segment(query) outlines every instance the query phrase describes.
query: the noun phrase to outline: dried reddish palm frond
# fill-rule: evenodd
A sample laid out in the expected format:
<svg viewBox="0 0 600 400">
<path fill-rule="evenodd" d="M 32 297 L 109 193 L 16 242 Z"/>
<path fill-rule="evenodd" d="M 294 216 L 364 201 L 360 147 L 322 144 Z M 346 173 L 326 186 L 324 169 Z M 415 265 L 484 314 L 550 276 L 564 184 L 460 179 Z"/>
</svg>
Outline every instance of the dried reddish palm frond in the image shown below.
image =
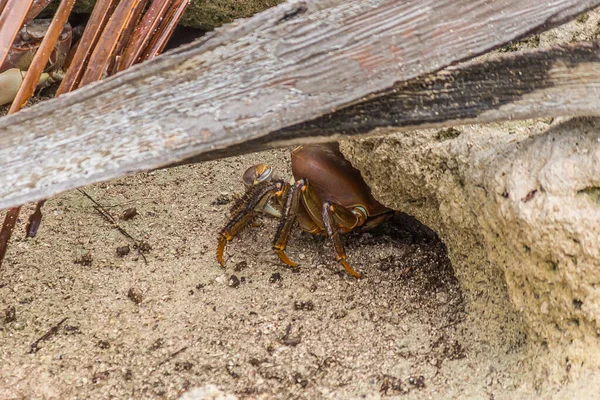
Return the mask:
<svg viewBox="0 0 600 400">
<path fill-rule="evenodd" d="M 34 0 L 24 21 L 23 24 L 27 24 L 29 23 L 39 15 L 53 0 Z"/>
<path fill-rule="evenodd" d="M 133 16 L 127 23 L 110 58 L 110 63 L 106 71 L 108 76 L 114 75 L 118 71 L 117 69 L 119 62 L 123 55 L 129 43 L 134 32 L 138 27 L 144 13 L 143 12 L 148 3 L 148 0 L 143 0 L 138 3 L 133 11 Z"/>
<path fill-rule="evenodd" d="M 80 86 L 96 81 L 101 79 L 106 70 L 110 57 L 113 53 L 118 42 L 119 38 L 126 28 L 131 18 L 133 18 L 133 12 L 137 7 L 141 0 L 122 0 L 117 6 L 112 16 L 108 22 L 102 33 L 101 40 L 97 45 L 90 57 L 88 66 L 81 79 Z"/>
<path fill-rule="evenodd" d="M 15 113 L 21 109 L 33 94 L 42 73 L 47 64 L 50 57 L 73 7 L 75 0 L 62 0 L 44 38 L 41 43 L 26 74 L 8 113 Z M 0 264 L 5 255 L 11 235 L 20 212 L 20 207 L 9 209 L 0 232 Z M 7 13 L 10 11 L 7 4 L 4 11 Z M 7 53 L 12 43 L 11 41 L 7 46 Z"/>
<path fill-rule="evenodd" d="M 165 14 L 162 19 L 158 29 L 152 36 L 150 43 L 146 48 L 142 57 L 138 62 L 139 62 L 153 58 L 162 52 L 183 14 L 189 3 L 189 0 L 174 0 Z"/>
<path fill-rule="evenodd" d="M 2 8 L 0 16 L 0 70 L 15 38 L 22 26 L 28 12 L 34 0 L 7 0 Z"/>
<path fill-rule="evenodd" d="M 108 21 L 111 17 L 118 3 L 118 0 L 100 0 L 97 1 L 86 26 L 83 34 L 78 44 L 69 66 L 59 87 L 56 94 L 57 96 L 64 93 L 74 90 L 79 87 L 81 79 L 88 65 L 90 57 L 99 41 L 101 41 L 102 35 Z"/>
<path fill-rule="evenodd" d="M 171 0 L 154 0 L 145 14 L 142 19 L 123 55 L 118 66 L 118 71 L 121 71 L 138 62 L 141 58 L 142 54 L 150 41 L 155 31 L 157 31 L 162 19 L 169 8 Z"/>
</svg>

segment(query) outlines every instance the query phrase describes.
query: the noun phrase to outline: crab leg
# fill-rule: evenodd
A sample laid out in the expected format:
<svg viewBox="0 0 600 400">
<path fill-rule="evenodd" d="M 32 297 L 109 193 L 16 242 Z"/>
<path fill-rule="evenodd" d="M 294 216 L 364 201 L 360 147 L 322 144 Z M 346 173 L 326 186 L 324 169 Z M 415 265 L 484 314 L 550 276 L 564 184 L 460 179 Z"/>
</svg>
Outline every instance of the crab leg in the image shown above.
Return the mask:
<svg viewBox="0 0 600 400">
<path fill-rule="evenodd" d="M 290 232 L 297 217 L 300 201 L 300 195 L 306 188 L 305 180 L 301 179 L 295 183 L 287 197 L 285 203 L 278 227 L 273 242 L 273 249 L 282 262 L 290 266 L 296 266 L 297 264 L 290 259 L 285 252 Z"/>
<path fill-rule="evenodd" d="M 312 225 L 316 225 L 319 230 L 315 232 L 317 233 L 325 229 L 321 216 L 321 209 L 323 201 L 315 192 L 312 188 L 309 181 L 306 181 L 304 189 L 302 191 L 302 202 L 307 215 L 312 221 Z M 299 220 L 303 229 L 311 233 L 315 233 L 314 228 L 310 230 L 303 224 L 302 215 L 299 214 Z M 309 223 L 308 227 L 311 227 L 311 224 Z"/>
<path fill-rule="evenodd" d="M 219 232 L 219 236 L 217 250 L 217 259 L 220 265 L 224 266 L 223 254 L 227 242 L 229 241 L 245 228 L 254 218 L 258 212 L 262 211 L 269 200 L 273 196 L 282 196 L 289 187 L 289 185 L 283 181 L 280 180 L 276 181 L 265 181 L 249 188 L 241 199 L 232 206 L 231 213 L 231 218 L 225 227 Z"/>
<path fill-rule="evenodd" d="M 241 215 L 235 221 L 231 221 L 221 232 L 218 240 L 217 253 L 217 259 L 220 265 L 223 266 L 225 265 L 223 257 L 224 250 L 227 242 L 231 240 L 235 236 L 249 224 L 257 214 L 251 211 Z"/>
<path fill-rule="evenodd" d="M 350 230 L 356 224 L 357 216 L 343 206 L 328 202 L 324 202 L 322 208 L 322 219 L 327 233 L 333 242 L 337 261 L 344 267 L 348 274 L 349 274 L 356 278 L 360 278 L 360 274 L 353 270 L 346 260 L 346 256 L 344 248 L 339 235 L 340 222 L 342 223 L 341 228 Z M 352 216 L 354 217 L 355 221 L 352 221 Z"/>
<path fill-rule="evenodd" d="M 359 216 L 344 206 L 331 202 L 323 202 L 310 186 L 310 182 L 307 180 L 302 190 L 302 201 L 307 214 L 312 220 L 314 228 L 310 229 L 310 224 L 308 227 L 300 221 L 303 229 L 313 233 L 318 233 L 323 229 L 333 241 L 336 255 L 336 259 L 345 269 L 349 274 L 356 278 L 360 278 L 360 274 L 353 270 L 346 260 L 346 255 L 339 233 L 340 230 L 346 232 L 351 230 L 359 224 L 360 220 Z"/>
</svg>

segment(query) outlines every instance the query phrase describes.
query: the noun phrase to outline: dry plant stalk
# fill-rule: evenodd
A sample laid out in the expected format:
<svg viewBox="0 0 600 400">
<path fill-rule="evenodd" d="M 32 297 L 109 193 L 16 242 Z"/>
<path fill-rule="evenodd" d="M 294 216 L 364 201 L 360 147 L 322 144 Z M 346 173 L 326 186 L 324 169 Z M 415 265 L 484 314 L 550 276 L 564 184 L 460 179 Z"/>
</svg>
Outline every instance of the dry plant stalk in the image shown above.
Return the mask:
<svg viewBox="0 0 600 400">
<path fill-rule="evenodd" d="M 97 2 L 91 14 L 70 65 L 56 93 L 57 96 L 64 93 L 74 90 L 80 86 L 81 79 L 88 65 L 92 53 L 101 40 L 104 29 L 109 19 L 117 6 L 118 0 L 103 0 Z"/>
<path fill-rule="evenodd" d="M 81 79 L 80 86 L 96 81 L 101 79 L 106 70 L 109 60 L 115 49 L 120 36 L 126 28 L 130 20 L 133 16 L 133 12 L 141 0 L 122 0 L 117 6 L 113 14 L 103 31 L 102 35 L 102 39 L 97 45 L 90 58 L 88 66 Z"/>
<path fill-rule="evenodd" d="M 171 4 L 165 15 L 161 19 L 161 23 L 158 29 L 154 34 L 140 61 L 148 60 L 155 57 L 162 52 L 184 12 L 190 0 L 174 0 Z"/>
<path fill-rule="evenodd" d="M 118 64 L 127 46 L 131 39 L 131 36 L 139 25 L 144 10 L 148 4 L 148 0 L 140 0 L 135 6 L 132 12 L 132 16 L 125 24 L 123 31 L 118 40 L 115 48 L 109 61 L 109 65 L 105 73 L 109 76 L 114 75 L 117 71 Z"/>
<path fill-rule="evenodd" d="M 7 2 L 7 0 L 0 0 L 0 14 L 2 13 Z"/>
<path fill-rule="evenodd" d="M 142 55 L 155 32 L 157 32 L 162 21 L 169 8 L 170 0 L 154 0 L 147 11 L 135 32 L 118 65 L 118 71 L 121 71 L 142 60 Z"/>
</svg>

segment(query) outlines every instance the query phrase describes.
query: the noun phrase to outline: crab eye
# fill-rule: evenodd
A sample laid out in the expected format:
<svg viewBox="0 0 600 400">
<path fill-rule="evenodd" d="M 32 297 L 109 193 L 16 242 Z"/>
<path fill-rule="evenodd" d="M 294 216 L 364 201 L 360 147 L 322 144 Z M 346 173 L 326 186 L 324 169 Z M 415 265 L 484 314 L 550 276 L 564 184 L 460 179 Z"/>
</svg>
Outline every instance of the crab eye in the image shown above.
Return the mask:
<svg viewBox="0 0 600 400">
<path fill-rule="evenodd" d="M 265 164 L 259 164 L 251 167 L 247 169 L 243 176 L 243 181 L 247 186 L 251 186 L 264 181 L 270 181 L 273 169 Z"/>
<path fill-rule="evenodd" d="M 256 180 L 258 182 L 260 182 L 270 180 L 272 174 L 272 170 L 273 171 L 271 167 L 266 167 L 266 168 L 262 173 Z"/>
</svg>

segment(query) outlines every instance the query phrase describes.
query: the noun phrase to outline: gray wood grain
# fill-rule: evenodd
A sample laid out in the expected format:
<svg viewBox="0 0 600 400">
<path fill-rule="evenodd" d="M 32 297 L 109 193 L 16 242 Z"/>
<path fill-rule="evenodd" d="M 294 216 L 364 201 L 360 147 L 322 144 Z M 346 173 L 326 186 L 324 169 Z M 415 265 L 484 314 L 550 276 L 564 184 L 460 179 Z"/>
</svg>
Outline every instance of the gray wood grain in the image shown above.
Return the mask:
<svg viewBox="0 0 600 400">
<path fill-rule="evenodd" d="M 461 64 L 447 68 L 441 71 L 396 84 L 391 88 L 369 96 L 356 103 L 321 117 L 275 131 L 256 139 L 222 149 L 204 153 L 177 164 L 186 164 L 307 142 L 324 142 L 340 137 L 349 137 L 374 133 L 383 134 L 387 128 L 410 130 L 421 128 L 440 128 L 459 125 L 545 117 L 600 115 L 600 43 L 594 42 L 563 46 L 540 50 L 499 54 L 482 61 Z"/>
<path fill-rule="evenodd" d="M 48 197 L 61 191 L 139 171 L 160 167 L 198 155 L 262 137 L 271 132 L 328 114 L 375 92 L 391 88 L 395 83 L 408 80 L 480 54 L 529 33 L 550 28 L 600 4 L 600 0 L 494 0 L 432 0 L 412 1 L 386 0 L 353 0 L 301 1 L 295 0 L 268 10 L 252 18 L 225 26 L 202 41 L 167 54 L 104 81 L 0 119 L 0 166 L 4 174 L 0 187 L 0 209 Z"/>
</svg>

